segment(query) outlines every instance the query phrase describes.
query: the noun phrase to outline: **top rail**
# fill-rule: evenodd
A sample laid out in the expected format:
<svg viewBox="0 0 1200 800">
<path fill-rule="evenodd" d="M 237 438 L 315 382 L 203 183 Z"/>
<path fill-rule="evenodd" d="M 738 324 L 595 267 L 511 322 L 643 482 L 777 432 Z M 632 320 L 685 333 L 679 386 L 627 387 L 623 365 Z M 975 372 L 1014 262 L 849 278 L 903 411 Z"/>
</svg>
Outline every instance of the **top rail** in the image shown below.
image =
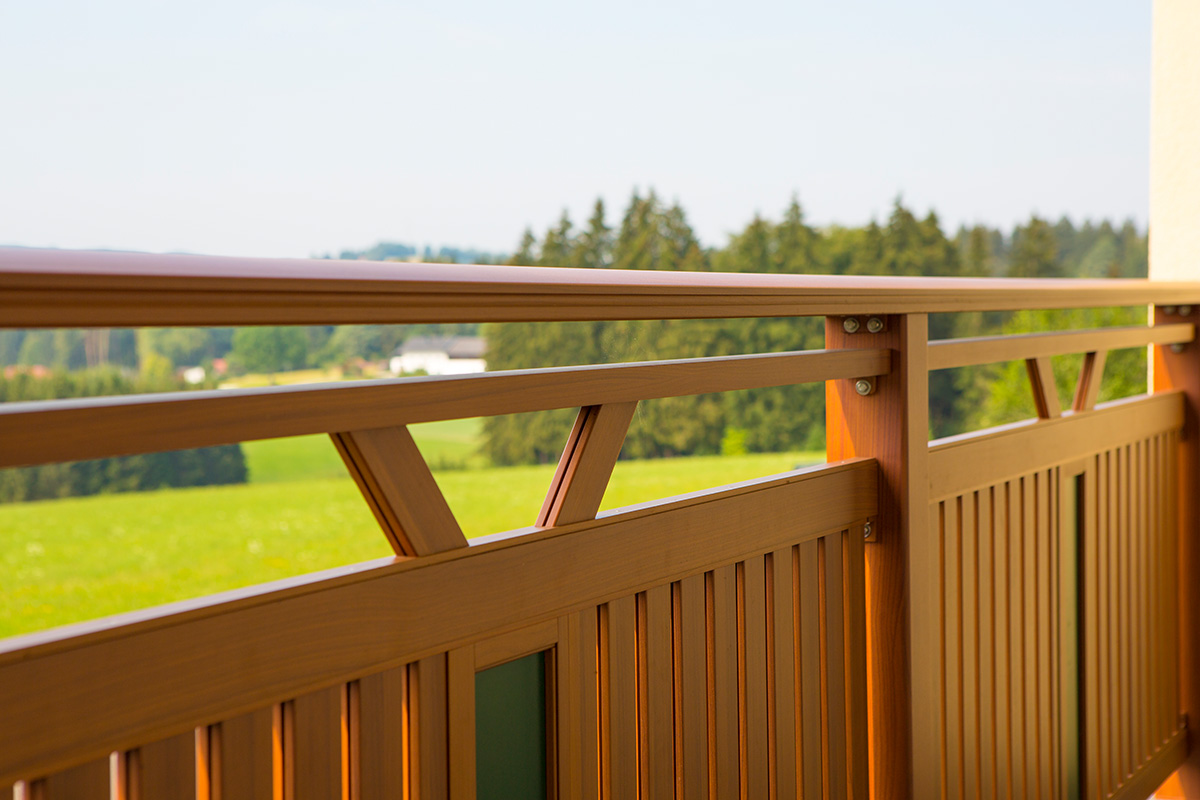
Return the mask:
<svg viewBox="0 0 1200 800">
<path fill-rule="evenodd" d="M 1156 304 L 1200 304 L 1200 282 L 1125 280 L 932 278 L 701 273 L 253 258 L 0 248 L 0 328 L 216 325 L 390 323 L 714 318 L 979 311 Z"/>
</svg>

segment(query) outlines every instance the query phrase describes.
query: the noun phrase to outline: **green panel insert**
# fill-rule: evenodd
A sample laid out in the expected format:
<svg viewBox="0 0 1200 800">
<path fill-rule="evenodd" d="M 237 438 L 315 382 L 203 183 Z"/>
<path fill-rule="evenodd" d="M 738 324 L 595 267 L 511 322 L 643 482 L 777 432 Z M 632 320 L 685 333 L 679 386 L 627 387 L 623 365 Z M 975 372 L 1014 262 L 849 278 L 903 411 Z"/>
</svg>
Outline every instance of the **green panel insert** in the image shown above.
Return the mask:
<svg viewBox="0 0 1200 800">
<path fill-rule="evenodd" d="M 477 800 L 544 800 L 547 796 L 547 746 L 546 653 L 537 653 L 476 673 L 476 740 Z"/>
</svg>

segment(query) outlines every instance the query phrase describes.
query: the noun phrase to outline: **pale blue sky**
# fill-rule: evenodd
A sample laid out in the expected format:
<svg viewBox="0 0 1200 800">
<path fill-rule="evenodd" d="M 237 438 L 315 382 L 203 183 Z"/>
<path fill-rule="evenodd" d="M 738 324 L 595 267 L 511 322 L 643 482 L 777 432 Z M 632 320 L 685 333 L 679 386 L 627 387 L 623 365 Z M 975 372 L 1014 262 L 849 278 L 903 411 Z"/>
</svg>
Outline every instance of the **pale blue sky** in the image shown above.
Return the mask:
<svg viewBox="0 0 1200 800">
<path fill-rule="evenodd" d="M 0 0 L 0 244 L 300 257 L 387 240 L 511 250 L 526 225 L 542 230 L 566 207 L 579 222 L 602 195 L 615 222 L 635 186 L 681 201 L 705 244 L 721 245 L 757 211 L 775 217 L 797 191 L 813 223 L 860 224 L 885 215 L 898 192 L 917 210 L 936 209 L 949 228 L 968 220 L 1007 226 L 1037 210 L 1042 215 L 1147 219 L 1150 4 L 1133 0 L 1010 0 L 1004 3 L 856 0 L 813 2 L 504 2 L 180 2 Z"/>
</svg>

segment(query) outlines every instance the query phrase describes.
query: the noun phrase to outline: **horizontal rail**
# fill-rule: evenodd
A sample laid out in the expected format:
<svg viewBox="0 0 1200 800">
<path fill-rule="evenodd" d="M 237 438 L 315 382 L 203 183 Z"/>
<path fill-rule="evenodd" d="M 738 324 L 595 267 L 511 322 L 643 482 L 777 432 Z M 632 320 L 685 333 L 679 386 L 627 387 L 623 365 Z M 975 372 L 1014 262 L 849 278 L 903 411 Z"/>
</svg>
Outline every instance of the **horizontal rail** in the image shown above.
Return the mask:
<svg viewBox="0 0 1200 800">
<path fill-rule="evenodd" d="M 199 447 L 269 438 L 370 429 L 405 424 L 583 406 L 883 375 L 891 370 L 891 353 L 886 350 L 825 350 L 526 370 L 431 378 L 413 378 L 238 390 L 219 390 L 0 404 L 0 468 Z"/>
<path fill-rule="evenodd" d="M 222 719 L 613 598 L 629 595 L 722 564 L 769 552 L 859 524 L 877 513 L 877 465 L 872 459 L 854 459 L 624 509 L 593 520 L 418 559 L 376 562 L 329 576 L 310 576 L 0 642 L 0 783 L 52 771 Z"/>
<path fill-rule="evenodd" d="M 640 271 L 565 268 L 255 259 L 226 257 L 0 248 L 0 328 L 462 322 L 767 317 L 1006 310 L 1160 304 L 1200 304 L 1200 283 L 1133 280 L 933 278 Z"/>
<path fill-rule="evenodd" d="M 1155 345 L 1163 345 L 1192 342 L 1195 338 L 1195 326 L 1188 322 L 1168 325 L 1119 327 L 1003 336 L 994 336 L 931 341 L 928 346 L 928 370 L 938 370 L 1016 360 Z"/>
<path fill-rule="evenodd" d="M 1092 411 L 1066 414 L 1052 420 L 1031 420 L 933 441 L 929 447 L 928 474 L 931 501 L 936 501 L 1008 479 L 1069 462 L 1139 439 L 1182 428 L 1185 401 L 1182 391 L 1174 390 L 1122 399 L 1099 405 Z"/>
</svg>

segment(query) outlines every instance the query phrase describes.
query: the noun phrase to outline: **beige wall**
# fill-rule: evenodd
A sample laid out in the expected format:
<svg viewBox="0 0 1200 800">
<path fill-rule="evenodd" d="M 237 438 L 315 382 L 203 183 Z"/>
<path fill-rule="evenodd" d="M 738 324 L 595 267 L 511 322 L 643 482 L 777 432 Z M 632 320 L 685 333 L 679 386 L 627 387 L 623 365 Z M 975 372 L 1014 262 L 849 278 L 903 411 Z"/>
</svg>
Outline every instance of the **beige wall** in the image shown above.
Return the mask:
<svg viewBox="0 0 1200 800">
<path fill-rule="evenodd" d="M 1150 273 L 1152 278 L 1168 280 L 1200 280 L 1200 0 L 1154 0 L 1154 14 L 1151 137 L 1150 241 Z"/>
</svg>

